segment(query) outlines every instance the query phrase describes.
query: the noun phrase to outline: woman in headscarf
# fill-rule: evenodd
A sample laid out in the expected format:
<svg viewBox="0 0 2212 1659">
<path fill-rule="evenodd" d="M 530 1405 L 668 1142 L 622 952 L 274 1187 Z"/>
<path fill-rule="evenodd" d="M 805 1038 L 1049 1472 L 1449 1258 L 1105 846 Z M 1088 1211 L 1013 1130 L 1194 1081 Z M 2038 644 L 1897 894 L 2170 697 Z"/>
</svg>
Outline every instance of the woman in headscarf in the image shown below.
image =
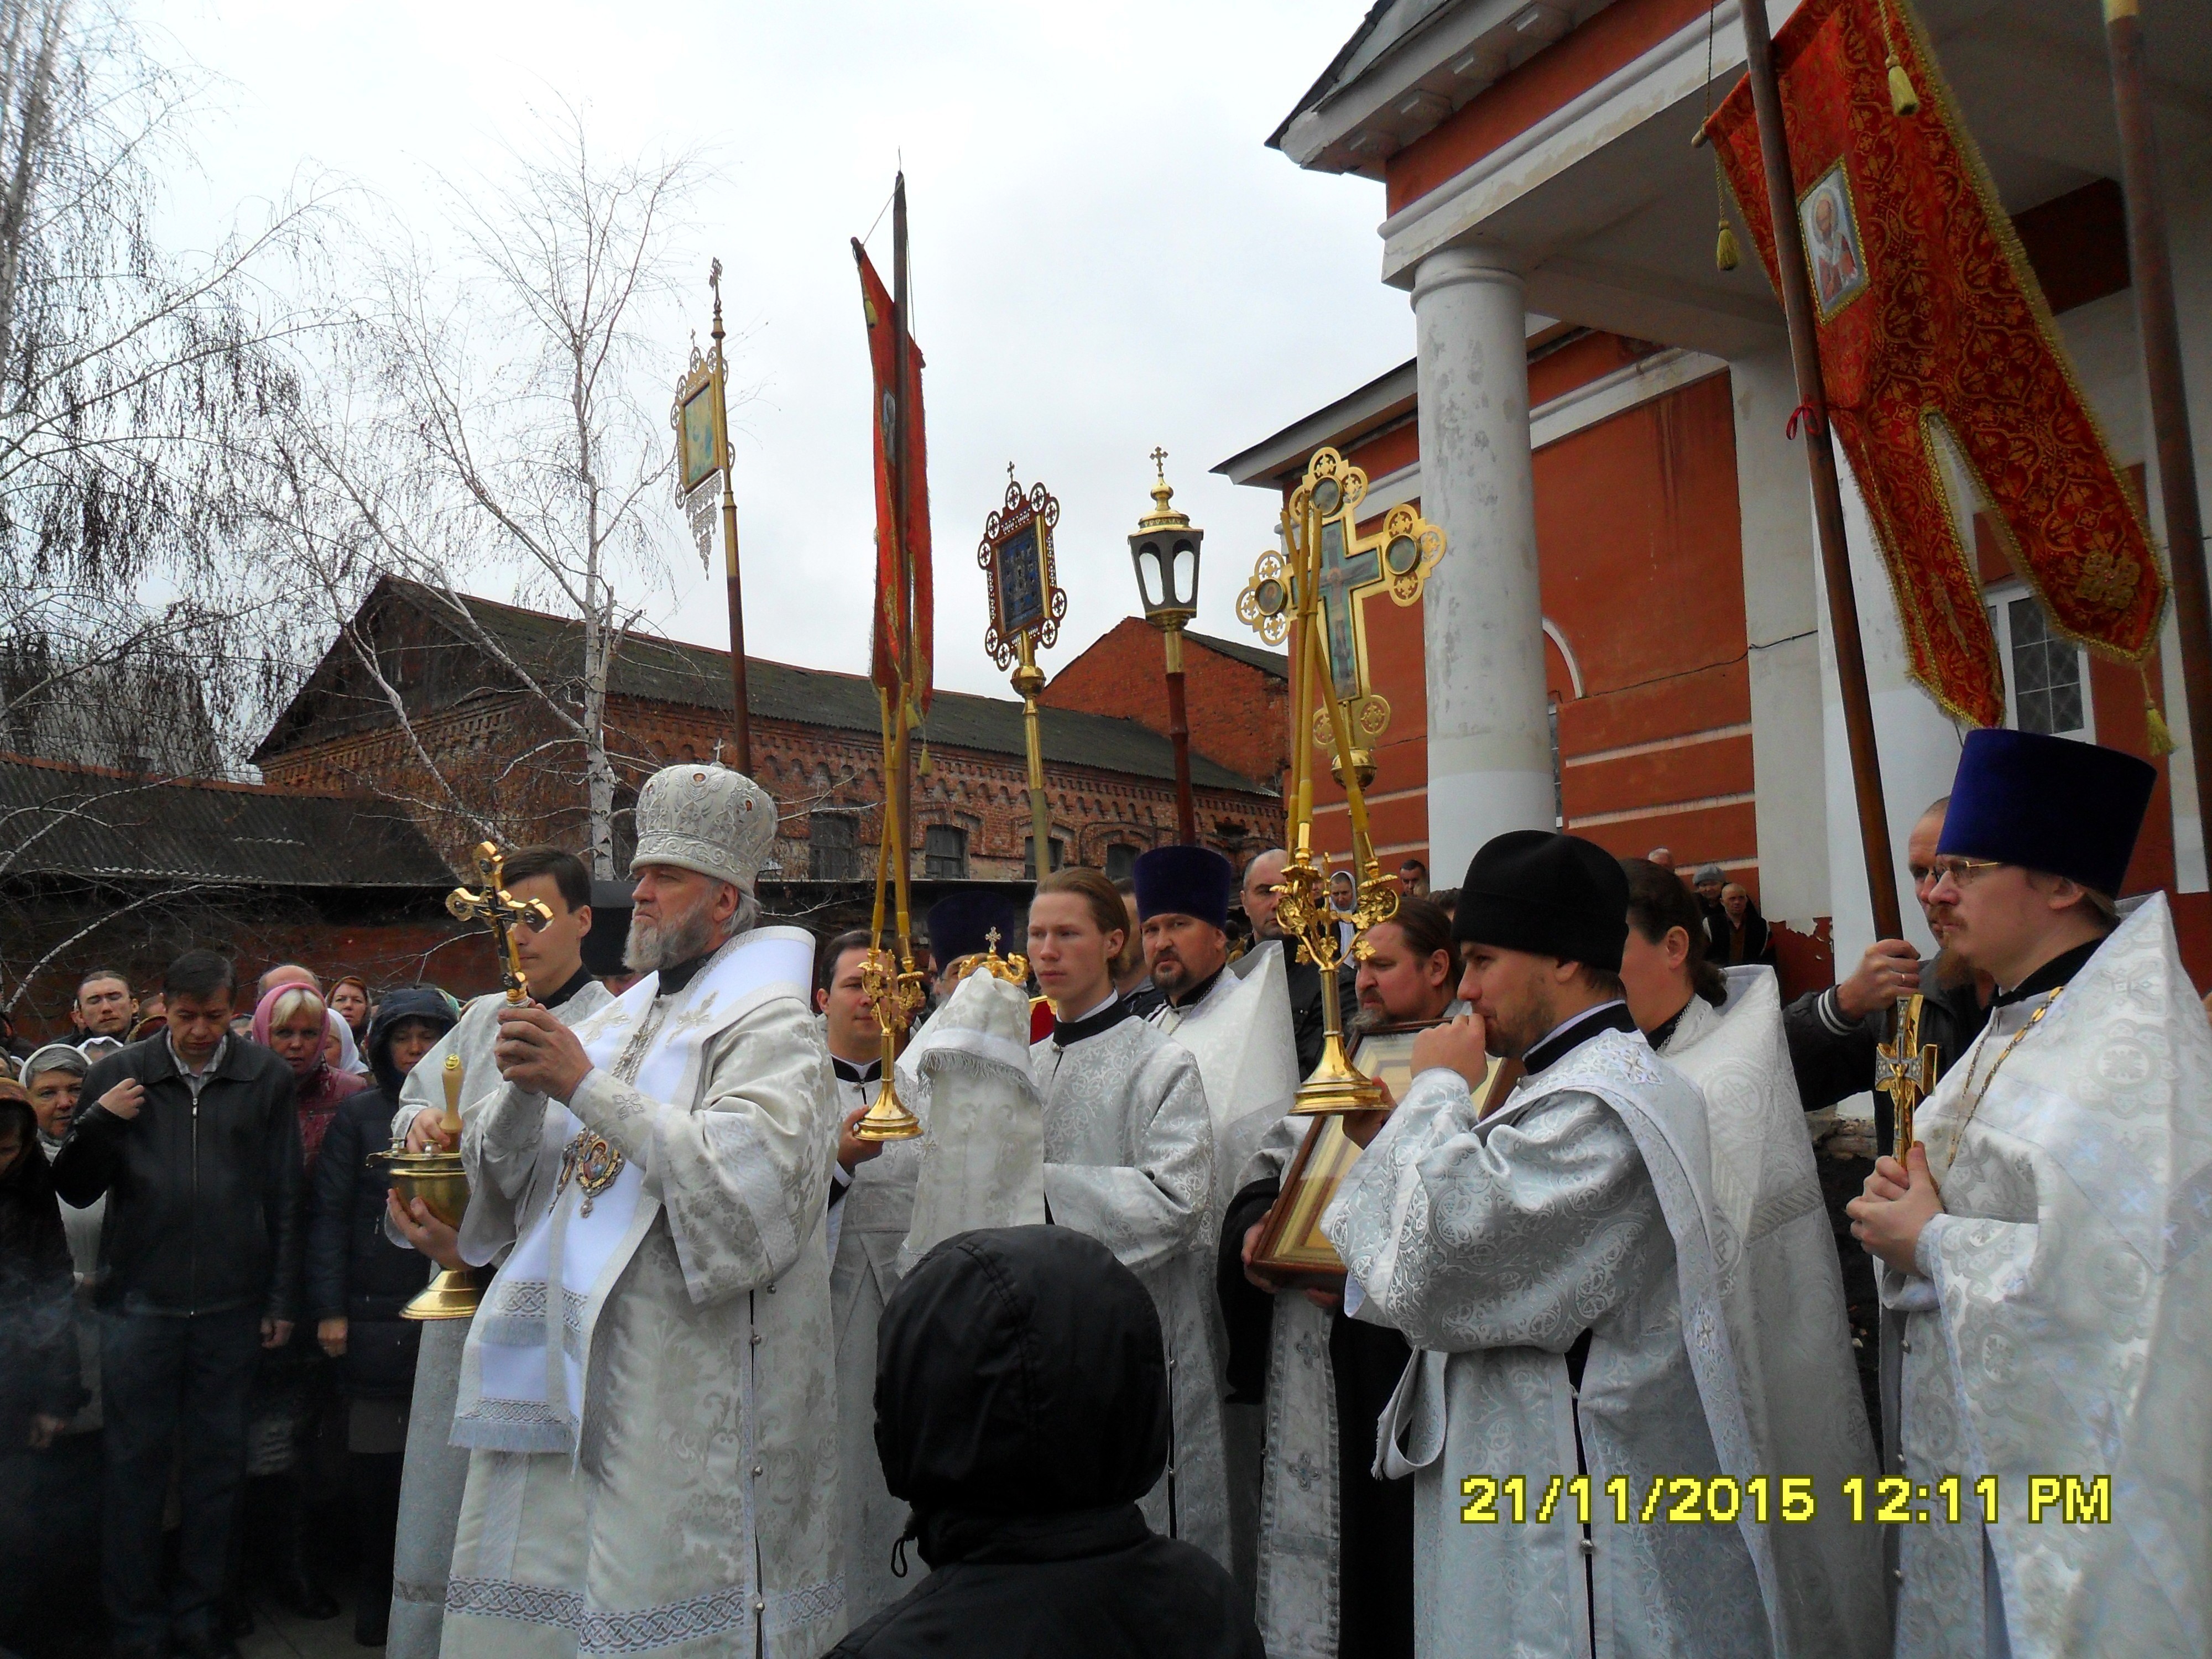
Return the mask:
<svg viewBox="0 0 2212 1659">
<path fill-rule="evenodd" d="M 325 1048 L 325 1062 L 335 1070 L 363 1079 L 365 1087 L 373 1080 L 372 1073 L 356 1042 L 355 1035 L 336 1008 L 326 1010 L 327 1033 Z"/>
<path fill-rule="evenodd" d="M 369 1027 L 372 1000 L 367 981 L 358 975 L 345 975 L 332 981 L 328 996 L 329 1007 L 346 1024 L 356 1048 L 366 1048 Z"/>
<path fill-rule="evenodd" d="M 325 1044 L 334 1024 L 343 1031 L 343 1021 L 334 1021 L 322 998 L 312 985 L 286 984 L 272 988 L 257 1004 L 251 1027 L 252 1040 L 276 1051 L 292 1070 L 304 1165 L 310 1186 L 322 1141 L 342 1100 L 366 1086 L 364 1079 L 325 1060 Z"/>
<path fill-rule="evenodd" d="M 303 1619 L 334 1617 L 339 1604 L 315 1582 L 307 1562 L 308 1494 L 318 1460 L 315 1450 L 326 1426 L 337 1424 L 332 1376 L 311 1329 L 303 1321 L 285 1348 L 262 1355 L 251 1408 L 243 1533 L 259 1534 L 245 1547 L 270 1569 L 269 1589 L 280 1604 Z M 310 1191 L 322 1145 L 343 1100 L 364 1089 L 365 1080 L 328 1062 L 325 1048 L 335 1022 L 313 985 L 289 982 L 273 987 L 260 998 L 252 1018 L 251 1039 L 275 1051 L 292 1070 L 304 1168 Z"/>
<path fill-rule="evenodd" d="M 38 1138 L 36 1115 L 17 1090 L 0 1097 L 0 1547 L 9 1568 L 0 1574 L 0 1642 L 11 1647 L 33 1585 L 46 1577 L 43 1515 L 52 1483 L 45 1478 L 47 1449 L 83 1400 L 72 1314 L 70 1258 L 46 1155 Z"/>
</svg>

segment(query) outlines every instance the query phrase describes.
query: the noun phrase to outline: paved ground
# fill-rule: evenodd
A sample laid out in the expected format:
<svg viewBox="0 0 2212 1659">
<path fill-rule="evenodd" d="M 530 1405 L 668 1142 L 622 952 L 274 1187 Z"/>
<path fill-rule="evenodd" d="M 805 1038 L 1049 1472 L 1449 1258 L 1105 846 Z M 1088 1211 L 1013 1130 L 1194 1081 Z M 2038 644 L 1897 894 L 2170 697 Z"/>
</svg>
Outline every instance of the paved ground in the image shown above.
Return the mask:
<svg viewBox="0 0 2212 1659">
<path fill-rule="evenodd" d="M 357 1645 L 353 1639 L 354 1619 L 350 1586 L 331 1587 L 343 1606 L 339 1615 L 317 1622 L 301 1620 L 278 1607 L 264 1597 L 255 1597 L 256 1631 L 239 1642 L 244 1659 L 372 1659 L 383 1650 Z"/>
</svg>

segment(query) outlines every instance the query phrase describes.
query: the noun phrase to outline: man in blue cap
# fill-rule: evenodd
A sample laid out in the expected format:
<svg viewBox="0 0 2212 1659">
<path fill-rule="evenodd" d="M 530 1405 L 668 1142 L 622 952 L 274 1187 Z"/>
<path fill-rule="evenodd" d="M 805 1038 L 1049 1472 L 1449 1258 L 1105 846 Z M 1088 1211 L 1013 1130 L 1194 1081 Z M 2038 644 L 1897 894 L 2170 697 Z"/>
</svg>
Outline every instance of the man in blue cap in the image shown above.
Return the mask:
<svg viewBox="0 0 2212 1659">
<path fill-rule="evenodd" d="M 2154 784 L 2153 768 L 2122 752 L 2038 734 L 1990 729 L 1967 735 L 1936 856 L 1934 894 L 1951 949 L 1998 986 L 1988 1025 L 1921 1109 L 1906 1160 L 1883 1158 L 1851 1209 L 1855 1232 L 1878 1260 L 1884 1304 L 1905 1315 L 1896 1426 L 1914 1526 L 1900 1529 L 1898 1655 L 2204 1653 L 2212 1641 L 2212 1030 L 2181 962 L 2166 896 L 2154 892 L 2122 923 L 2115 904 Z"/>
<path fill-rule="evenodd" d="M 1140 854 L 1132 872 L 1146 963 L 1157 1000 L 1145 1016 L 1154 1027 L 1189 1050 L 1198 1060 L 1213 1129 L 1214 1216 L 1239 1188 L 1243 1168 L 1292 1103 L 1301 1072 L 1279 952 L 1245 977 L 1227 971 L 1226 920 L 1235 878 L 1228 859 L 1204 847 L 1169 844 Z M 1264 1434 L 1260 1407 L 1229 1403 L 1222 1408 L 1233 1573 L 1247 1597 L 1255 1592 Z M 1216 1354 L 1217 1382 L 1227 1395 L 1224 1352 Z"/>
</svg>

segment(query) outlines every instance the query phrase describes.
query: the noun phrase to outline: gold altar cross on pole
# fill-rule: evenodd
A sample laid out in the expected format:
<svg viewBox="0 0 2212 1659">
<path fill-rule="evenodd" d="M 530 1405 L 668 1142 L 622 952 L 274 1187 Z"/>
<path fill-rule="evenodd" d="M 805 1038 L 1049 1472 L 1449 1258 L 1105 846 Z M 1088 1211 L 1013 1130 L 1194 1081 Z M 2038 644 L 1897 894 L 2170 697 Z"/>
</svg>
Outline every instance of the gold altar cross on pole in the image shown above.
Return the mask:
<svg viewBox="0 0 2212 1659">
<path fill-rule="evenodd" d="M 1877 1046 L 1875 1090 L 1890 1097 L 1893 1109 L 1893 1156 L 1902 1163 L 1914 1139 L 1914 1113 L 1917 1104 L 1933 1091 L 1937 1081 L 1938 1052 L 1934 1044 L 1922 1044 L 1920 1036 L 1924 997 L 1917 994 L 1899 1000 L 1894 1012 L 1892 1041 Z"/>
<path fill-rule="evenodd" d="M 474 854 L 482 886 L 477 891 L 458 886 L 447 898 L 447 909 L 459 920 L 483 921 L 494 933 L 502 967 L 502 982 L 508 1004 L 518 1007 L 529 999 L 528 980 L 521 967 L 512 933 L 515 926 L 541 926 L 552 921 L 550 908 L 540 900 L 518 900 L 503 888 L 503 856 L 493 842 L 480 842 Z"/>
</svg>

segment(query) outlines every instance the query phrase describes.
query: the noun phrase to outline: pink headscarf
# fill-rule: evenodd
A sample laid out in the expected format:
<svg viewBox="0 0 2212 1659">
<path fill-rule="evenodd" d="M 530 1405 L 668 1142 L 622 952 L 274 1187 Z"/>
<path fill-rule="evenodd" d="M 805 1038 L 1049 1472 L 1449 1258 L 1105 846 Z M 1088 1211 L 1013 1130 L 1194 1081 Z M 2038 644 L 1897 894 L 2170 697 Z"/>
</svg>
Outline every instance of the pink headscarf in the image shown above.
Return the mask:
<svg viewBox="0 0 2212 1659">
<path fill-rule="evenodd" d="M 298 1113 L 305 1168 L 311 1176 L 320 1148 L 340 1101 L 365 1086 L 362 1079 L 330 1066 L 322 1057 L 323 1044 L 318 1044 L 313 1066 L 304 1073 L 295 1072 L 295 1103 Z M 311 1002 L 327 1029 L 333 1018 L 319 994 L 311 986 L 290 982 L 270 988 L 258 1002 L 252 1023 L 252 1041 L 269 1047 L 277 1005 L 299 996 Z"/>
</svg>

